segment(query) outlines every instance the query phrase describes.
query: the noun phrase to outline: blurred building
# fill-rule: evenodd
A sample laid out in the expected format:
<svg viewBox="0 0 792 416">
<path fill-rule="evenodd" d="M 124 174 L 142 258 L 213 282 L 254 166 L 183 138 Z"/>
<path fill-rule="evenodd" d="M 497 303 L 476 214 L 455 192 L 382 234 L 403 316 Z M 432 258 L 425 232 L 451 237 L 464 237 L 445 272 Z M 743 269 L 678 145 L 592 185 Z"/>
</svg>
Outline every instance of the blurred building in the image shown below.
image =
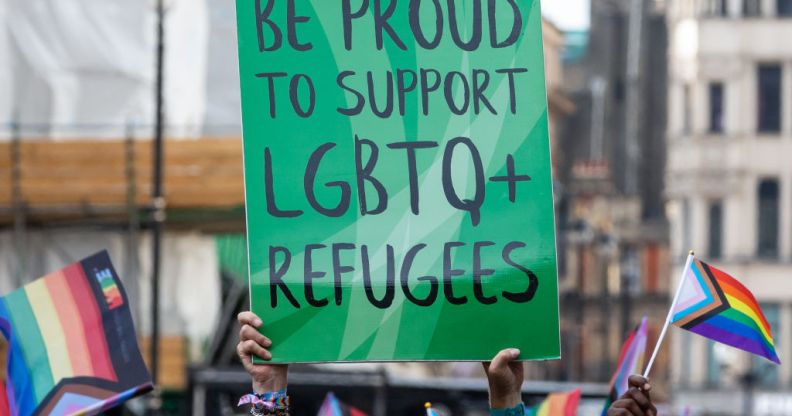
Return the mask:
<svg viewBox="0 0 792 416">
<path fill-rule="evenodd" d="M 108 249 L 136 308 L 135 315 L 145 354 L 150 333 L 152 241 L 149 233 L 156 208 L 152 200 L 155 73 L 155 2 L 100 2 L 85 0 L 50 2 L 0 0 L 0 261 L 0 294 L 99 250 Z M 249 379 L 235 359 L 235 309 L 246 308 L 247 270 L 235 9 L 233 3 L 225 0 L 167 0 L 165 34 L 165 100 L 166 134 L 163 184 L 167 204 L 161 278 L 162 342 L 159 381 L 166 394 L 182 395 L 188 389 L 195 392 L 196 409 L 220 415 L 219 405 L 227 412 L 232 399 L 249 388 Z M 346 374 L 324 367 L 309 367 L 292 380 L 295 394 L 304 399 L 301 413 L 310 414 L 328 389 L 335 388 L 344 399 L 359 400 L 368 411 L 386 389 L 391 392 L 391 406 L 419 408 L 426 399 L 447 400 L 451 409 L 486 408 L 486 381 L 459 382 L 459 376 L 483 375 L 480 365 L 409 364 L 345 366 Z M 550 128 L 555 155 L 562 155 L 560 135 L 564 120 L 575 108 L 563 91 L 562 59 L 564 40 L 561 32 L 545 21 Z M 569 385 L 536 382 L 526 389 L 527 397 L 537 398 L 552 390 L 567 389 Z M 605 394 L 604 385 L 585 385 L 587 399 Z M 441 383 L 421 381 L 431 376 L 452 376 Z M 384 415 L 382 404 L 374 414 Z"/>
<path fill-rule="evenodd" d="M 562 158 L 564 153 L 560 145 L 559 130 L 567 117 L 575 112 L 575 105 L 567 95 L 565 82 L 563 56 L 566 46 L 564 33 L 550 21 L 543 19 L 542 23 L 544 56 L 545 60 L 545 73 L 548 102 L 549 131 L 551 146 L 551 152 L 553 169 L 557 171 L 563 163 Z"/>
<path fill-rule="evenodd" d="M 667 39 L 664 10 L 656 1 L 640 1 L 638 12 L 634 12 L 635 1 L 602 1 L 591 1 L 591 26 L 589 32 L 571 32 L 564 56 L 564 90 L 576 106 L 576 111 L 568 115 L 559 126 L 556 174 L 559 217 L 559 254 L 562 326 L 562 361 L 546 368 L 547 376 L 564 379 L 607 382 L 614 370 L 621 345 L 627 333 L 646 315 L 650 318 L 650 344 L 664 319 L 668 302 L 668 232 L 663 207 L 665 151 L 664 137 Z M 630 20 L 639 19 L 641 27 L 638 47 L 630 42 Z M 659 356 L 656 377 L 664 380 L 669 356 Z M 638 72 L 627 71 L 631 56 Z M 638 121 L 630 126 L 626 121 L 631 118 Z"/>
<path fill-rule="evenodd" d="M 673 331 L 673 382 L 676 404 L 691 406 L 695 414 L 764 415 L 792 415 L 792 367 L 788 358 L 792 355 L 792 165 L 792 50 L 792 0 L 723 0 L 719 1 L 671 0 L 668 4 L 670 51 L 669 73 L 668 178 L 669 213 L 673 228 L 674 279 L 676 283 L 686 253 L 690 249 L 742 281 L 757 297 L 773 329 L 776 346 L 784 364 L 780 367 L 682 331 Z"/>
</svg>

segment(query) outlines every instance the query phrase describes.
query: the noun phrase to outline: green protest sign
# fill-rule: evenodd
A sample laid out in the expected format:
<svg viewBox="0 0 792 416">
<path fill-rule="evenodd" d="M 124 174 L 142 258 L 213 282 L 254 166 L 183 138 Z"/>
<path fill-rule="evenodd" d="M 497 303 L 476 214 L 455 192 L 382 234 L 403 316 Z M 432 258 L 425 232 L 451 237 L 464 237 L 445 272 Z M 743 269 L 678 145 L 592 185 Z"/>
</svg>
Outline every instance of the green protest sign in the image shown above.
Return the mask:
<svg viewBox="0 0 792 416">
<path fill-rule="evenodd" d="M 486 360 L 505 347 L 520 347 L 524 359 L 550 359 L 559 357 L 558 301 L 553 208 L 539 0 L 237 0 L 252 310 L 263 318 L 276 362 L 431 360 Z"/>
</svg>

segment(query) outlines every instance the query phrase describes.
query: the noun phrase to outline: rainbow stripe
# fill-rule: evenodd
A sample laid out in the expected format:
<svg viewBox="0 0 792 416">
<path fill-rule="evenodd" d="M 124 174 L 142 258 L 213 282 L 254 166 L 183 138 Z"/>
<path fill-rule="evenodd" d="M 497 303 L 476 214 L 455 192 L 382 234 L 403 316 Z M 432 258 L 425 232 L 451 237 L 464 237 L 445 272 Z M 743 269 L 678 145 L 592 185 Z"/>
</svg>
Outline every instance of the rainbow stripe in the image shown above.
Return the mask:
<svg viewBox="0 0 792 416">
<path fill-rule="evenodd" d="M 139 352 L 129 309 L 119 307 L 125 304 L 123 291 L 118 284 L 107 253 L 100 253 L 42 278 L 0 299 L 0 333 L 8 346 L 7 359 L 7 378 L 3 394 L 11 415 L 47 414 L 51 415 L 80 414 L 80 409 L 85 410 L 85 414 L 93 413 L 92 409 L 104 409 L 132 392 L 141 392 L 150 388 L 150 379 Z M 115 294 L 108 298 L 101 279 L 108 276 L 98 276 L 97 270 L 109 270 Z"/>
<path fill-rule="evenodd" d="M 610 393 L 603 410 L 602 415 L 606 415 L 610 405 L 625 393 L 629 389 L 628 380 L 629 376 L 640 372 L 644 364 L 647 344 L 648 332 L 648 322 L 647 317 L 643 317 L 641 322 L 629 335 L 623 345 L 619 356 L 617 369 L 610 382 Z"/>
<path fill-rule="evenodd" d="M 526 414 L 529 416 L 576 416 L 581 398 L 581 390 L 577 389 L 570 392 L 564 393 L 551 393 L 543 402 L 536 406 L 528 409 Z"/>
<path fill-rule="evenodd" d="M 123 305 L 122 297 L 118 286 L 115 282 L 113 275 L 110 269 L 105 269 L 95 273 L 95 276 L 100 285 L 106 301 L 108 304 L 110 309 L 114 309 Z"/>
<path fill-rule="evenodd" d="M 693 259 L 690 268 L 685 271 L 684 285 L 681 289 L 679 299 L 672 312 L 672 323 L 682 328 L 718 342 L 764 357 L 777 364 L 781 364 L 776 352 L 770 326 L 751 292 L 735 279 L 722 271 L 703 262 Z"/>
<path fill-rule="evenodd" d="M 318 416 L 367 416 L 366 414 L 358 409 L 342 403 L 337 398 L 331 391 L 326 396 L 326 397 L 319 411 Z"/>
</svg>

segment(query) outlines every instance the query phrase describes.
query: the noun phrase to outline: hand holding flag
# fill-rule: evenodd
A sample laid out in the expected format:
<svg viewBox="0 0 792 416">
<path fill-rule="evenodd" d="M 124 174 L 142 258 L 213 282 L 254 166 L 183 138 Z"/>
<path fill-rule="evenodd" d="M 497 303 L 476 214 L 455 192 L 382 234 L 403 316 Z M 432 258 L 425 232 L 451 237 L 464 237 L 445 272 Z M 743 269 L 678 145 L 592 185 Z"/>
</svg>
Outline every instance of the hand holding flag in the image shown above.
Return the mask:
<svg viewBox="0 0 792 416">
<path fill-rule="evenodd" d="M 628 390 L 617 400 L 606 409 L 605 415 L 610 416 L 638 415 L 657 416 L 657 410 L 651 400 L 650 392 L 651 386 L 646 378 L 636 375 L 631 375 L 628 380 L 629 386 Z"/>
<path fill-rule="evenodd" d="M 610 392 L 602 414 L 605 415 L 612 404 L 627 392 L 629 388 L 629 379 L 630 375 L 638 373 L 644 364 L 645 359 L 648 334 L 647 317 L 643 317 L 640 324 L 631 332 L 623 345 L 619 356 L 617 369 L 612 378 L 610 384 Z"/>
</svg>

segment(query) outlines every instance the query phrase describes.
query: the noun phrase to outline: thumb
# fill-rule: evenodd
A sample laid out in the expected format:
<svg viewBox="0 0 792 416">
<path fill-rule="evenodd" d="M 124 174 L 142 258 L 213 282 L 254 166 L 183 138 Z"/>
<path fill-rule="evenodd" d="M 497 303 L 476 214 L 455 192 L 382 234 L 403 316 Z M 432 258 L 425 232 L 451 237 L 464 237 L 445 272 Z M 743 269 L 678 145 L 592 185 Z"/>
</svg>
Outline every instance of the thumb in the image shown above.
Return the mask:
<svg viewBox="0 0 792 416">
<path fill-rule="evenodd" d="M 638 375 L 631 375 L 628 379 L 629 386 L 638 388 L 647 392 L 651 390 L 651 385 L 648 380 L 642 376 Z"/>
<path fill-rule="evenodd" d="M 520 354 L 520 350 L 512 348 L 508 349 L 505 349 L 499 352 L 493 359 L 489 367 L 492 371 L 498 371 L 507 368 L 509 363 L 517 359 Z"/>
</svg>

